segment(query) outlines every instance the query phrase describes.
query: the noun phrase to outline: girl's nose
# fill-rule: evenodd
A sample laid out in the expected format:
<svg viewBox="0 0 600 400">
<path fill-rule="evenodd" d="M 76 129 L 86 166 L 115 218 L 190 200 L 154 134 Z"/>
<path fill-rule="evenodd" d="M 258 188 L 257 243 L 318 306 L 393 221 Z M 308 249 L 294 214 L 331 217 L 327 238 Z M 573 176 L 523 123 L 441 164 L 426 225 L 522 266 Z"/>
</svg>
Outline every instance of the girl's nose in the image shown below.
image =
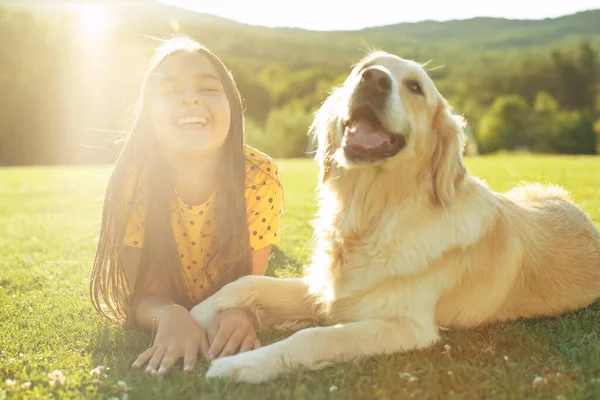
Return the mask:
<svg viewBox="0 0 600 400">
<path fill-rule="evenodd" d="M 201 100 L 201 97 L 198 91 L 192 88 L 183 91 L 182 96 L 182 103 L 185 104 L 200 104 Z"/>
</svg>

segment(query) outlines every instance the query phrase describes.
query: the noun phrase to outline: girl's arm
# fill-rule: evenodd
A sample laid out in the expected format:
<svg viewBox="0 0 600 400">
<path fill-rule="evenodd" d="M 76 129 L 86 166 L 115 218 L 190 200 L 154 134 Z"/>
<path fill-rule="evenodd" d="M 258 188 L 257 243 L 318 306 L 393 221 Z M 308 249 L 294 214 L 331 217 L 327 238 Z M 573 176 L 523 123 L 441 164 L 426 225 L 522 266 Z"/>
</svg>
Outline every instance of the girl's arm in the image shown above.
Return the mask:
<svg viewBox="0 0 600 400">
<path fill-rule="evenodd" d="M 136 322 L 142 329 L 156 329 L 156 334 L 153 344 L 137 358 L 133 364 L 133 368 L 139 368 L 147 363 L 146 373 L 158 376 L 166 374 L 169 370 L 179 359 L 183 358 L 185 372 L 191 372 L 197 359 L 197 355 L 199 351 L 206 357 L 208 356 L 208 341 L 205 333 L 186 308 L 173 302 L 160 279 L 154 279 L 147 293 L 142 297 L 133 311 Z M 138 272 L 141 258 L 141 249 L 124 247 L 120 255 L 128 281 L 134 282 Z"/>
<path fill-rule="evenodd" d="M 133 311 L 135 320 L 138 326 L 143 329 L 152 329 L 157 327 L 154 326 L 154 319 L 159 317 L 162 311 L 167 311 L 166 307 L 171 306 L 175 303 L 170 297 L 161 279 L 154 279 L 149 287 L 147 294 L 142 297 Z M 124 246 L 119 253 L 120 260 L 124 268 L 125 273 L 129 282 L 135 282 L 140 266 L 142 249 Z"/>
<path fill-rule="evenodd" d="M 252 275 L 264 275 L 266 271 L 271 250 L 271 245 L 253 252 L 252 255 Z"/>
</svg>

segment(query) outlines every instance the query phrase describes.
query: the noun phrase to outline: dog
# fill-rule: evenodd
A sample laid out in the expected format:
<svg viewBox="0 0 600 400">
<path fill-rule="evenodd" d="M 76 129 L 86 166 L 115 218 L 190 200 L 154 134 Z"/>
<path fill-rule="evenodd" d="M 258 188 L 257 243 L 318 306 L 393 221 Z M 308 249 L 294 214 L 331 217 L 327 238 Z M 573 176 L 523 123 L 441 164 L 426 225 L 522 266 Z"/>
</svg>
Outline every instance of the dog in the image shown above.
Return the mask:
<svg viewBox="0 0 600 400">
<path fill-rule="evenodd" d="M 226 377 L 237 381 L 257 383 L 299 368 L 314 370 L 334 363 L 425 348 L 439 341 L 439 328 L 470 328 L 507 320 L 556 316 L 591 305 L 600 295 L 600 234 L 596 226 L 560 187 L 537 184 L 521 185 L 504 194 L 496 193 L 468 172 L 462 159 L 464 119 L 453 114 L 450 107 L 420 64 L 383 51 L 374 51 L 355 65 L 343 85 L 333 90 L 317 112 L 310 130 L 317 138 L 316 162 L 319 166 L 319 206 L 314 224 L 315 250 L 304 278 L 288 279 L 249 275 L 229 284 L 190 311 L 205 330 L 218 312 L 229 307 L 245 307 L 253 312 L 261 328 L 275 328 L 296 331 L 291 336 L 258 349 L 212 361 L 205 377 Z"/>
</svg>

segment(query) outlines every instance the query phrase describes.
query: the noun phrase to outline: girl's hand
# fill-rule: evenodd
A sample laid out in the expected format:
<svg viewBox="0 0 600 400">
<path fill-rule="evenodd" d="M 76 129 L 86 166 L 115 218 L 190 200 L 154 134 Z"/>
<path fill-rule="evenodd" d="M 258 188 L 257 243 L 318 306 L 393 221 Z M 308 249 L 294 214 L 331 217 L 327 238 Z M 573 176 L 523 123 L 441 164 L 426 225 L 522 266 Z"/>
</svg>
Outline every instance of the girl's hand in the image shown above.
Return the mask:
<svg viewBox="0 0 600 400">
<path fill-rule="evenodd" d="M 252 316 L 249 311 L 242 308 L 233 308 L 225 310 L 218 314 L 207 330 L 210 347 L 208 351 L 208 355 L 210 359 L 232 355 L 238 352 L 246 352 L 260 347 L 260 343 L 257 337 Z"/>
<path fill-rule="evenodd" d="M 183 357 L 184 366 L 183 370 L 188 373 L 192 372 L 197 359 L 199 350 L 205 358 L 208 354 L 208 342 L 206 334 L 198 323 L 190 314 L 188 310 L 181 306 L 169 307 L 161 311 L 157 323 L 157 332 L 153 345 L 141 354 L 133 364 L 132 368 L 140 368 L 148 363 L 145 373 L 154 376 L 164 376 L 177 361 Z"/>
</svg>

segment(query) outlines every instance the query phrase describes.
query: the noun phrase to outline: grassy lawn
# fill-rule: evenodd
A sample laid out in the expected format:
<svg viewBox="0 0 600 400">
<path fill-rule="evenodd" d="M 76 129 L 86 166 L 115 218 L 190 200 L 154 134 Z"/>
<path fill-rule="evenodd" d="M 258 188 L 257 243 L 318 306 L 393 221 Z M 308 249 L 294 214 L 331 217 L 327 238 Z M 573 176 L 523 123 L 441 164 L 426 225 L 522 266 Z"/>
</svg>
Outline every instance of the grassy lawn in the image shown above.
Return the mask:
<svg viewBox="0 0 600 400">
<path fill-rule="evenodd" d="M 443 331 L 442 341 L 430 349 L 333 366 L 319 371 L 285 375 L 264 385 L 229 384 L 222 381 L 207 383 L 202 376 L 209 364 L 200 361 L 193 376 L 183 374 L 179 366 L 166 378 L 155 380 L 129 368 L 137 355 L 147 347 L 151 339 L 148 334 L 125 331 L 109 325 L 93 311 L 88 299 L 88 277 L 99 228 L 102 194 L 109 172 L 109 167 L 0 168 L 0 398 L 97 398 L 122 397 L 124 381 L 129 399 L 166 398 L 257 398 L 264 399 L 287 398 L 367 398 L 542 398 L 547 399 L 600 398 L 600 303 L 562 318 L 533 321 L 520 321 L 469 331 Z M 600 158 L 510 155 L 466 159 L 470 172 L 485 179 L 492 189 L 503 192 L 516 182 L 536 180 L 564 185 L 600 227 Z M 282 222 L 282 242 L 270 263 L 270 273 L 280 276 L 298 276 L 309 257 L 311 229 L 309 223 L 315 210 L 314 190 L 317 170 L 310 160 L 281 160 L 279 164 L 283 175 L 285 192 L 285 212 Z M 48 378 L 54 370 L 60 370 L 65 380 Z M 100 376 L 89 373 L 100 364 L 106 368 Z M 278 337 L 264 337 L 263 344 Z"/>
</svg>

